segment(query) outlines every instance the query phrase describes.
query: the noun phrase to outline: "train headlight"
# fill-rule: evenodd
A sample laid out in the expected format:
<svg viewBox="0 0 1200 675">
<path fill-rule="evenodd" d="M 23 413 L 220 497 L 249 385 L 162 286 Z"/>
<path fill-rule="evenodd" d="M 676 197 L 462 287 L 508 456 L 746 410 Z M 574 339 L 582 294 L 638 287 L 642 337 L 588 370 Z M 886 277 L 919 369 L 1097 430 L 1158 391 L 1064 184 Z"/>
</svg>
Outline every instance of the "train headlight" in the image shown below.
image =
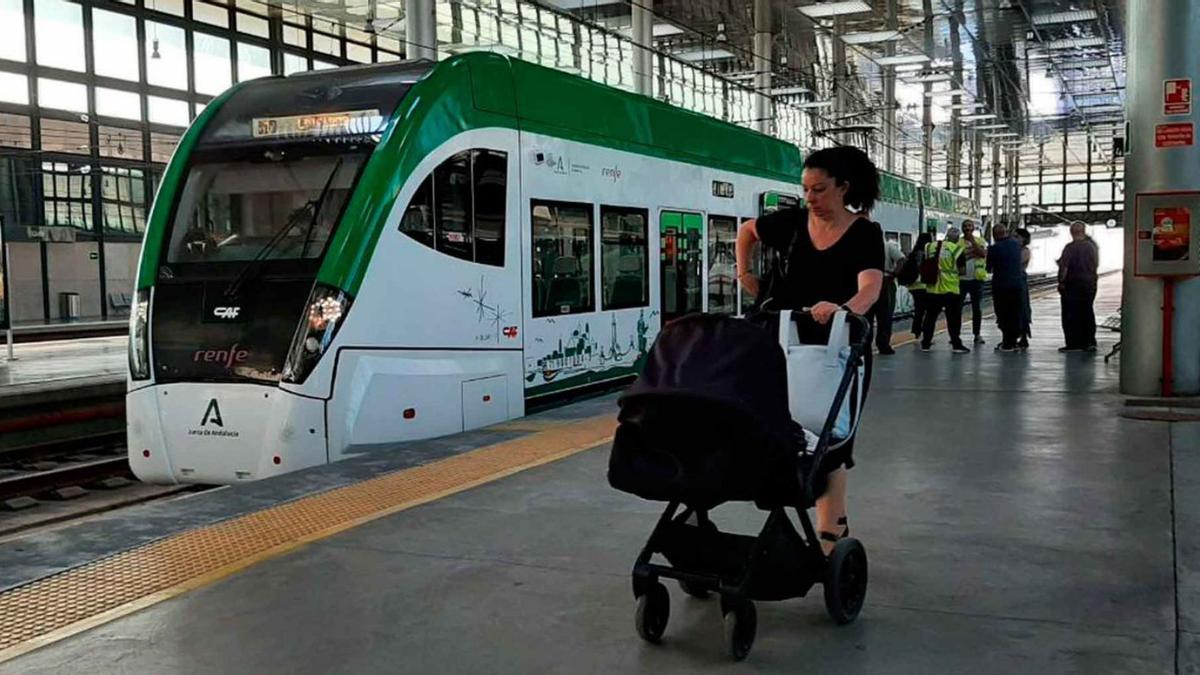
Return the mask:
<svg viewBox="0 0 1200 675">
<path fill-rule="evenodd" d="M 319 359 L 327 350 L 350 307 L 352 298 L 341 290 L 318 283 L 314 287 L 291 345 L 283 371 L 282 379 L 287 382 L 298 384 L 303 383 Z"/>
<path fill-rule="evenodd" d="M 129 320 L 129 369 L 131 378 L 135 380 L 145 380 L 150 377 L 149 354 L 149 341 L 148 337 L 149 321 L 150 289 L 139 289 L 136 294 Z"/>
</svg>

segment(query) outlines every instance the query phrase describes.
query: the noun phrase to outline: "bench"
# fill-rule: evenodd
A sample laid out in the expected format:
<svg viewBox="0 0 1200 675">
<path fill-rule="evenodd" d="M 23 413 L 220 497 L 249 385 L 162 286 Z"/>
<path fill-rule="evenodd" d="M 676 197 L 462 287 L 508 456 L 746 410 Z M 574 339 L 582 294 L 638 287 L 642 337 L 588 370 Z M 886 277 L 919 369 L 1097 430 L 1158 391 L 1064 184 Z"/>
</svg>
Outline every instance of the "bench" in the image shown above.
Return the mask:
<svg viewBox="0 0 1200 675">
<path fill-rule="evenodd" d="M 123 292 L 109 292 L 108 296 L 110 308 L 113 310 L 113 314 L 117 316 L 127 316 L 131 308 L 133 300 L 132 294 Z"/>
<path fill-rule="evenodd" d="M 1117 333 L 1121 333 L 1121 308 L 1117 312 L 1105 318 L 1097 327 Z M 1120 351 L 1121 343 L 1119 339 L 1109 352 L 1104 358 L 1105 364 Z"/>
</svg>

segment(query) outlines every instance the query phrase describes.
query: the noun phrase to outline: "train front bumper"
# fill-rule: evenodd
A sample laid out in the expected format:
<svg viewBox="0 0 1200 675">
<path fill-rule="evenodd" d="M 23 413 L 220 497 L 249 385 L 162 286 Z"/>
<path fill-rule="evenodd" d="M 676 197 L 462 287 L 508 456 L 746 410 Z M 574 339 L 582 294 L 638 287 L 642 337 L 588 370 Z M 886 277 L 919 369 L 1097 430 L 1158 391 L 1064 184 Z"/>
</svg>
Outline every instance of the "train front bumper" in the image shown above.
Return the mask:
<svg viewBox="0 0 1200 675">
<path fill-rule="evenodd" d="M 127 393 L 128 444 L 131 469 L 140 480 L 153 483 L 184 483 L 225 484 L 254 480 L 328 462 L 324 401 L 298 396 L 273 387 L 249 384 L 207 383 L 174 383 L 148 387 Z"/>
</svg>

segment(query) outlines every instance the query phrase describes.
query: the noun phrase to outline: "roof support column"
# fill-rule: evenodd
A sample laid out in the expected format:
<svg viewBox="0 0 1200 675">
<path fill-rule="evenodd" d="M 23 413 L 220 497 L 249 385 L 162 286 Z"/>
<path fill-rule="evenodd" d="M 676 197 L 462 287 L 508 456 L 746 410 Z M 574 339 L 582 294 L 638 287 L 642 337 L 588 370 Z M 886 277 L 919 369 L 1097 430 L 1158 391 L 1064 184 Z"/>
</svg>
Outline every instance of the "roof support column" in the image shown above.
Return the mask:
<svg viewBox="0 0 1200 675">
<path fill-rule="evenodd" d="M 883 91 L 884 105 L 881 113 L 883 117 L 885 168 L 890 172 L 895 172 L 897 129 L 896 75 L 895 66 L 888 66 L 884 68 Z M 898 30 L 898 0 L 887 0 L 886 17 L 887 26 L 888 30 Z M 885 46 L 885 56 L 895 56 L 895 40 L 889 40 Z"/>
<path fill-rule="evenodd" d="M 772 51 L 773 38 L 772 31 L 771 0 L 754 0 L 754 25 L 755 31 L 753 41 L 755 103 L 754 108 L 754 128 L 762 133 L 770 133 L 770 119 L 772 115 L 772 102 L 770 97 L 772 64 L 773 60 Z"/>
<path fill-rule="evenodd" d="M 924 82 L 922 136 L 923 152 L 923 177 L 922 182 L 927 185 L 932 185 L 932 139 L 934 128 L 932 117 L 932 82 Z M 932 5 L 932 0 L 923 0 L 924 24 L 924 50 L 927 55 L 932 55 L 934 48 L 933 26 L 934 16 Z"/>
<path fill-rule="evenodd" d="M 1137 396 L 1200 395 L 1200 284 L 1197 245 L 1200 214 L 1195 193 L 1200 190 L 1200 147 L 1193 144 L 1156 148 L 1156 125 L 1185 124 L 1192 128 L 1200 119 L 1200 109 L 1193 103 L 1186 114 L 1164 115 L 1164 80 L 1189 78 L 1193 88 L 1200 83 L 1200 62 L 1195 57 L 1195 45 L 1200 36 L 1200 13 L 1194 0 L 1128 0 L 1128 74 L 1126 111 L 1134 152 L 1126 155 L 1124 225 L 1126 229 L 1123 278 L 1120 388 L 1123 393 Z M 1180 252 L 1155 248 L 1154 226 L 1169 217 L 1191 247 L 1187 257 L 1179 261 Z M 1190 231 L 1177 227 L 1184 214 L 1190 217 Z M 1151 197 L 1150 193 L 1185 193 Z M 1177 276 L 1149 276 L 1157 271 Z"/>
<path fill-rule="evenodd" d="M 404 8 L 406 27 L 405 41 L 405 53 L 407 59 L 422 59 L 437 60 L 436 0 L 405 0 Z"/>
<path fill-rule="evenodd" d="M 961 109 L 953 108 L 951 114 L 951 138 L 947 168 L 948 177 L 947 182 L 947 189 L 956 190 L 960 187 L 961 179 L 961 161 L 963 144 L 961 124 Z M 953 88 L 961 88 L 963 81 L 963 62 L 959 30 L 963 7 L 963 0 L 955 0 L 955 11 L 951 13 L 949 22 L 954 81 Z M 959 104 L 963 102 L 962 97 L 956 95 L 953 99 L 953 104 Z"/>
<path fill-rule="evenodd" d="M 653 55 L 651 51 L 653 44 L 653 0 L 635 0 L 632 4 L 632 36 L 635 46 L 633 52 L 633 64 L 635 88 L 637 93 L 649 96 L 653 96 Z"/>
<path fill-rule="evenodd" d="M 998 142 L 993 139 L 992 146 L 992 178 L 991 205 L 990 210 L 991 220 L 993 225 L 997 224 L 1001 222 L 1001 212 L 1000 189 L 1002 178 L 1000 156 L 1000 147 Z"/>
</svg>

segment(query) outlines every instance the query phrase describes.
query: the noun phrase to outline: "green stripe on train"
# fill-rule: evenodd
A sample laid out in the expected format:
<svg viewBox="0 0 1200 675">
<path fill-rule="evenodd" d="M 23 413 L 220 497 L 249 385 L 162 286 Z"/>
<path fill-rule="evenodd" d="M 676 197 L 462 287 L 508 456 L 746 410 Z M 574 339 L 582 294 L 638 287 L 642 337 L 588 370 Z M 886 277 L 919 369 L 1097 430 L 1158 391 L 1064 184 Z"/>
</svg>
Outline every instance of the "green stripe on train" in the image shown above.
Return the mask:
<svg viewBox="0 0 1200 675">
<path fill-rule="evenodd" d="M 668 160 L 799 183 L 802 160 L 797 146 L 708 117 L 542 66 L 483 52 L 458 55 L 436 65 L 406 96 L 365 169 L 319 271 L 317 280 L 355 294 L 359 291 L 370 258 L 398 194 L 422 159 L 453 136 L 472 129 L 511 128 Z"/>
</svg>

